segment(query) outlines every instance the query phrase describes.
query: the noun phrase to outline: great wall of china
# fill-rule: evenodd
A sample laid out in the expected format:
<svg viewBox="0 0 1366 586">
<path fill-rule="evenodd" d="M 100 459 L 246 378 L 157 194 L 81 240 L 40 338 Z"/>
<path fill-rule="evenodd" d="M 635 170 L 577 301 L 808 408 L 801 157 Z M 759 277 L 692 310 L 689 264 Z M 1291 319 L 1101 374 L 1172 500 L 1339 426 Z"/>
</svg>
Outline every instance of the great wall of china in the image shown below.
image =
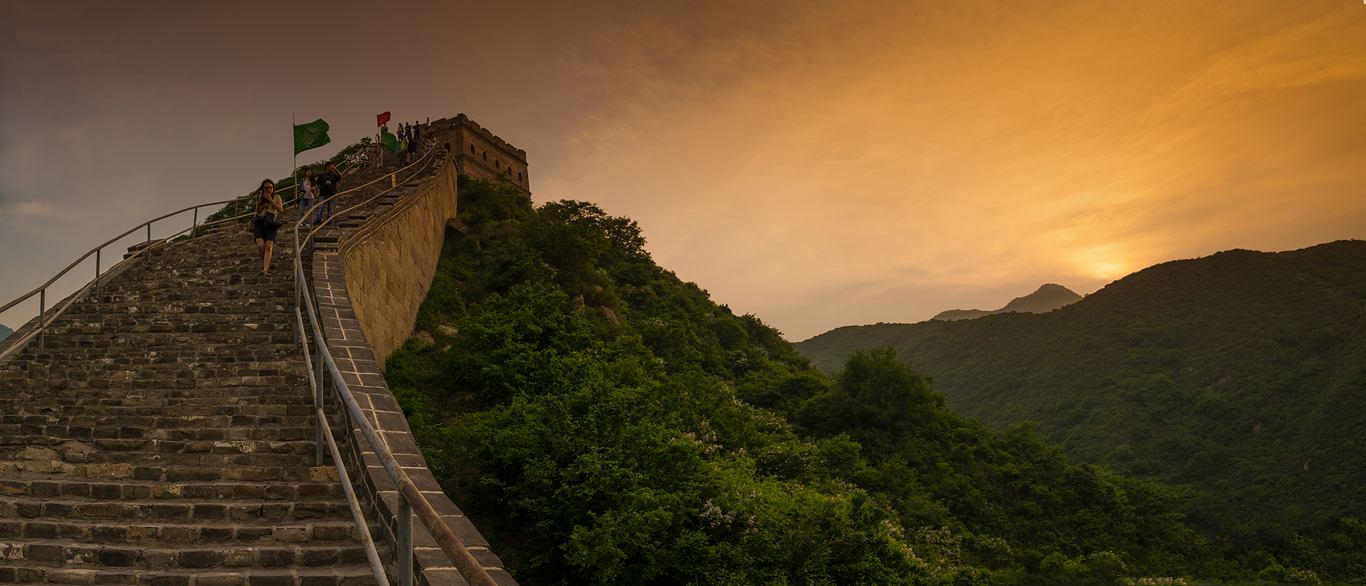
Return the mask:
<svg viewBox="0 0 1366 586">
<path fill-rule="evenodd" d="M 335 466 L 317 455 L 310 372 L 295 341 L 296 290 L 291 271 L 292 230 L 281 228 L 271 275 L 258 275 L 259 258 L 243 224 L 230 223 L 188 240 L 154 246 L 100 276 L 98 293 L 77 294 L 64 314 L 47 324 L 42 345 L 32 342 L 0 362 L 0 581 L 81 584 L 152 584 L 170 586 L 344 585 L 376 583 Z M 422 495 L 496 584 L 516 584 L 473 523 L 446 497 L 432 476 L 381 373 L 384 359 L 407 338 L 432 278 L 448 222 L 456 213 L 456 174 L 505 180 L 531 194 L 525 154 L 463 116 L 432 122 L 437 138 L 430 155 L 404 172 L 392 164 L 360 168 L 345 177 L 337 206 L 339 224 L 309 237 L 300 257 L 326 344 L 359 409 Z M 395 564 L 399 491 L 333 391 L 327 394 L 325 412 L 383 563 Z M 413 525 L 415 583 L 434 586 L 469 583 L 420 522 Z M 38 326 L 37 318 L 0 344 L 1 352 Z"/>
</svg>

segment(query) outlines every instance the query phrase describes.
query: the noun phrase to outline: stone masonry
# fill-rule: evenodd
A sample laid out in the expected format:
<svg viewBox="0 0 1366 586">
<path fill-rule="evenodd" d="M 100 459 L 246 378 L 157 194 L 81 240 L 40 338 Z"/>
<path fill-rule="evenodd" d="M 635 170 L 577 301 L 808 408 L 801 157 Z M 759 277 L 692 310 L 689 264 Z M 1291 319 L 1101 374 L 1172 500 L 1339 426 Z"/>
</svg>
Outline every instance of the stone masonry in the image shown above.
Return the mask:
<svg viewBox="0 0 1366 586">
<path fill-rule="evenodd" d="M 259 276 L 260 261 L 243 225 L 233 225 L 184 242 L 158 248 L 104 275 L 99 298 L 81 298 L 51 326 L 42 351 L 34 344 L 0 364 L 0 582 L 197 585 L 369 584 L 374 582 L 333 465 L 315 467 L 313 403 L 291 325 L 295 307 L 288 230 L 281 229 L 270 276 Z M 454 212 L 456 122 L 436 121 L 441 149 L 430 163 L 415 165 L 410 172 L 368 168 L 346 175 L 343 190 L 393 173 L 394 178 L 341 197 L 337 226 L 320 231 L 304 257 L 327 340 L 343 376 L 375 428 L 428 499 L 499 584 L 515 584 L 472 523 L 446 498 L 432 477 L 381 374 L 380 354 L 366 338 L 367 327 L 352 309 L 352 271 L 345 254 L 394 231 L 406 231 L 421 216 L 444 223 Z M 396 489 L 329 389 L 327 414 L 382 556 L 391 562 Z M 419 584 L 465 584 L 418 522 L 413 522 Z M 400 258 L 386 264 L 389 271 L 422 273 L 423 262 Z M 384 318 L 411 332 L 412 318 L 392 312 Z M 402 297 L 426 293 L 426 283 L 401 289 Z M 421 249 L 431 248 L 432 237 L 413 237 Z M 385 249 L 395 255 L 414 254 L 401 245 Z"/>
</svg>

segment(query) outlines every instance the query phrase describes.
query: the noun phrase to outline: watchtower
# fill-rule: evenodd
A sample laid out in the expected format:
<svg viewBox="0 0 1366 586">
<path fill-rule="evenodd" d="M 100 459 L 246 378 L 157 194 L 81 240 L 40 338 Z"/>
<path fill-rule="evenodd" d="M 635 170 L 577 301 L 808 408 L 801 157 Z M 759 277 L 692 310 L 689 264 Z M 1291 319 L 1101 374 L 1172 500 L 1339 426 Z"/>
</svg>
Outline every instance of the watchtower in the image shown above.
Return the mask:
<svg viewBox="0 0 1366 586">
<path fill-rule="evenodd" d="M 455 118 L 441 121 L 452 125 L 449 131 L 439 127 L 435 130 L 439 135 L 451 131 L 449 145 L 455 152 L 454 163 L 459 173 L 478 179 L 489 179 L 502 178 L 530 195 L 528 167 L 525 151 L 514 147 L 467 117 L 463 112 Z"/>
</svg>

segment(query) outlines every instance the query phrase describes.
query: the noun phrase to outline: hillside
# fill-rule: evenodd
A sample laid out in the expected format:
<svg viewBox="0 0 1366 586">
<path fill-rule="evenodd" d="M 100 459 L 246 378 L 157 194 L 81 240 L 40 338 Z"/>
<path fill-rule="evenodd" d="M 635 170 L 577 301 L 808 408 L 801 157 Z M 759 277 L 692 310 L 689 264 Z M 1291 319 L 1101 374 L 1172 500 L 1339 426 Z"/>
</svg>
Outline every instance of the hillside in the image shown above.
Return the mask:
<svg viewBox="0 0 1366 586">
<path fill-rule="evenodd" d="M 1054 284 L 1045 284 L 1033 293 L 1027 296 L 1015 298 L 1003 308 L 994 311 L 978 310 L 948 310 L 934 316 L 932 320 L 948 321 L 962 319 L 973 319 L 987 315 L 1012 312 L 1039 313 L 1049 312 L 1080 300 L 1082 296 L 1060 285 Z"/>
<path fill-rule="evenodd" d="M 12 329 L 7 327 L 0 323 L 0 340 L 3 340 L 13 333 Z"/>
<path fill-rule="evenodd" d="M 1270 544 L 1245 545 L 1192 529 L 1171 505 L 1177 496 L 1165 486 L 1112 474 L 1103 467 L 1071 464 L 1027 423 L 997 433 L 948 409 L 943 395 L 888 350 L 854 352 L 834 377 L 813 368 L 773 329 L 753 315 L 738 315 L 652 261 L 637 225 L 584 202 L 558 201 L 535 207 L 515 188 L 461 177 L 460 232 L 449 232 L 431 289 L 418 315 L 415 335 L 388 359 L 385 375 L 442 487 L 478 525 L 521 584 L 769 584 L 1067 584 L 1173 583 L 1172 576 L 1260 583 L 1366 579 L 1366 524 L 1350 518 Z"/>
<path fill-rule="evenodd" d="M 1366 316 L 1366 241 L 1342 241 L 1279 254 L 1234 250 L 1199 259 L 1169 262 L 1132 274 L 1071 305 L 1046 314 L 1000 314 L 972 320 L 842 327 L 794 345 L 818 367 L 833 372 L 853 350 L 889 346 L 928 376 L 954 409 L 999 431 L 1021 420 L 1032 420 L 1074 460 L 1102 463 L 1116 470 L 1188 488 L 1184 511 L 1200 524 L 1242 538 L 1272 538 L 1342 516 L 1366 514 Z"/>
</svg>

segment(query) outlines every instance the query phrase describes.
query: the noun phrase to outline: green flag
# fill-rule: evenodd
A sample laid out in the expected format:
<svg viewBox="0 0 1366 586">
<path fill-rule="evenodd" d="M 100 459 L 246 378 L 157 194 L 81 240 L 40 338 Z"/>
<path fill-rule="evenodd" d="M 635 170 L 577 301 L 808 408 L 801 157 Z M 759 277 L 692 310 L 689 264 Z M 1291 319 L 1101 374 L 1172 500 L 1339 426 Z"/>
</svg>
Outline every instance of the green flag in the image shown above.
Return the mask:
<svg viewBox="0 0 1366 586">
<path fill-rule="evenodd" d="M 327 133 L 330 127 L 324 120 L 319 119 L 310 123 L 294 126 L 294 154 L 296 155 L 303 151 L 319 147 L 329 143 L 330 139 Z"/>
<path fill-rule="evenodd" d="M 380 144 L 386 149 L 396 153 L 400 152 L 400 148 L 397 139 L 395 135 L 386 131 L 381 132 Z"/>
</svg>

